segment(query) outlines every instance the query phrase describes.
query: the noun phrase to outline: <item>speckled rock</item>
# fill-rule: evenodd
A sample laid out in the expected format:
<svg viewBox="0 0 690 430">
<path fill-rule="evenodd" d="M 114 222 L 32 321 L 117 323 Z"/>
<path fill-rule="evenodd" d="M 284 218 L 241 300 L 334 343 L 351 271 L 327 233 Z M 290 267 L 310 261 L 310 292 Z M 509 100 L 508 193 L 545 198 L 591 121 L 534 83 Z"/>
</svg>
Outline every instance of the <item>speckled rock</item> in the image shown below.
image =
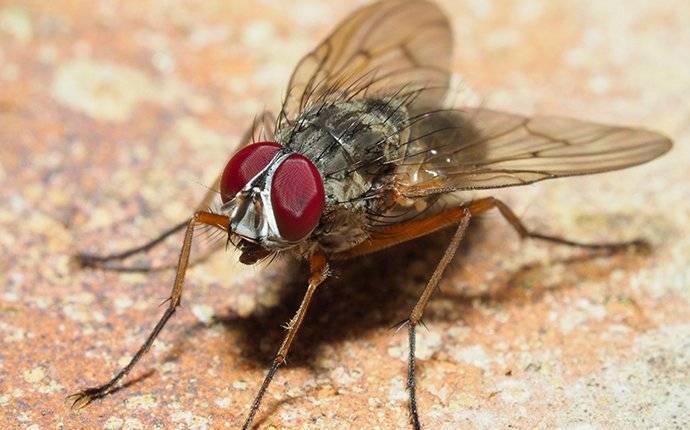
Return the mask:
<svg viewBox="0 0 690 430">
<path fill-rule="evenodd" d="M 234 252 L 220 252 L 190 269 L 183 306 L 121 390 L 77 413 L 70 410 L 64 398 L 74 390 L 107 380 L 135 351 L 159 316 L 174 273 L 128 274 L 75 270 L 68 257 L 77 251 L 108 252 L 134 245 L 189 215 L 257 111 L 278 104 L 293 65 L 358 2 L 288 1 L 4 1 L 0 6 L 0 429 L 205 429 L 238 428 L 304 288 L 305 272 L 295 261 L 281 260 L 251 268 L 240 265 Z M 499 192 L 532 227 L 588 240 L 645 237 L 654 244 L 653 253 L 581 258 L 583 252 L 537 243 L 521 243 L 500 218 L 491 214 L 474 227 L 430 307 L 419 340 L 419 396 L 423 421 L 428 429 L 567 429 L 690 428 L 690 186 L 690 101 L 690 8 L 685 1 L 445 1 L 440 2 L 453 19 L 456 41 L 455 70 L 487 106 L 526 113 L 553 113 L 607 122 L 639 124 L 666 132 L 677 142 L 673 151 L 659 161 L 627 171 L 540 184 Z M 389 328 L 408 313 L 449 237 L 442 233 L 381 254 L 334 266 L 337 277 L 320 290 L 288 365 L 278 375 L 257 418 L 257 427 L 271 429 L 407 429 L 405 335 Z M 147 255 L 133 258 L 132 265 L 174 263 L 179 247 L 179 236 Z M 200 256 L 215 245 L 210 236 L 194 252 Z"/>
</svg>

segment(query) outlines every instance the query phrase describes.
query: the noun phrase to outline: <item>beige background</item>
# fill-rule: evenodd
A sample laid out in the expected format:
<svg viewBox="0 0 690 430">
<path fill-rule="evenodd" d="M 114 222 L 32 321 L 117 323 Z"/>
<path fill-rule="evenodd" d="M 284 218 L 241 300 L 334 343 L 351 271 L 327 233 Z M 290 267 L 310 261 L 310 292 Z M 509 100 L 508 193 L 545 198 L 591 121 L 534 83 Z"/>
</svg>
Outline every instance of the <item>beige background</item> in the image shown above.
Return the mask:
<svg viewBox="0 0 690 430">
<path fill-rule="evenodd" d="M 75 389 L 106 380 L 134 352 L 159 315 L 173 275 L 168 270 L 149 275 L 73 271 L 68 256 L 78 250 L 108 252 L 135 244 L 187 216 L 220 169 L 255 112 L 278 104 L 293 65 L 354 7 L 338 1 L 24 1 L 0 0 L 0 428 L 44 429 L 237 428 L 280 340 L 282 324 L 290 317 L 303 292 L 304 276 L 290 260 L 252 268 L 241 266 L 231 250 L 191 269 L 182 308 L 130 379 L 139 381 L 75 415 L 65 406 L 64 397 Z M 656 162 L 624 172 L 544 183 L 499 193 L 535 228 L 593 240 L 645 237 L 656 246 L 651 256 L 631 254 L 607 258 L 578 258 L 582 252 L 536 243 L 522 243 L 497 215 L 490 215 L 471 231 L 471 237 L 431 305 L 419 342 L 419 394 L 423 421 L 429 429 L 484 428 L 605 429 L 690 427 L 690 268 L 690 170 L 690 9 L 685 1 L 448 1 L 442 1 L 456 29 L 455 69 L 488 106 L 526 113 L 552 113 L 608 122 L 636 124 L 664 131 L 677 141 L 673 152 Z M 287 367 L 279 373 L 257 418 L 262 428 L 406 428 L 405 333 L 394 333 L 389 327 L 406 316 L 448 238 L 442 234 L 381 255 L 335 266 L 338 278 L 321 291 Z M 172 262 L 179 247 L 179 238 L 131 264 Z"/>
</svg>

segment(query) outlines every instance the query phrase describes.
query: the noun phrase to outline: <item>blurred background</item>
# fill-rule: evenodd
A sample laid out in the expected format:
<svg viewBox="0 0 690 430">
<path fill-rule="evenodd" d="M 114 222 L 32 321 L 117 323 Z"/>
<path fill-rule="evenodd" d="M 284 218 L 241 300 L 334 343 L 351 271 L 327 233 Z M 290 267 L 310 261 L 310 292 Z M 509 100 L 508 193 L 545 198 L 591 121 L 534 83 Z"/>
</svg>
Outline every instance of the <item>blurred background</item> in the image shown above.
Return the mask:
<svg viewBox="0 0 690 430">
<path fill-rule="evenodd" d="M 294 64 L 362 1 L 36 1 L 0 0 L 0 427 L 28 429 L 237 428 L 282 337 L 280 325 L 289 319 L 301 298 L 305 277 L 297 262 L 284 260 L 252 268 L 239 265 L 235 251 L 221 252 L 190 270 L 182 308 L 129 379 L 137 382 L 78 413 L 71 413 L 63 398 L 75 390 L 106 381 L 136 350 L 159 316 L 174 274 L 169 271 L 125 274 L 74 270 L 68 257 L 79 250 L 106 253 L 138 244 L 188 216 L 231 154 L 254 115 L 266 108 L 277 109 Z M 428 331 L 421 331 L 418 349 L 421 416 L 428 429 L 523 428 L 601 429 L 690 427 L 690 270 L 690 170 L 690 8 L 685 1 L 509 1 L 439 0 L 453 21 L 456 43 L 454 71 L 489 107 L 529 114 L 558 114 L 603 122 L 638 125 L 664 132 L 675 140 L 673 152 L 650 164 L 621 172 L 551 182 L 500 192 L 530 226 L 584 240 L 646 238 L 655 246 L 652 255 L 627 254 L 606 258 L 584 258 L 581 252 L 535 243 L 522 243 L 498 216 L 489 216 L 474 231 L 427 313 Z M 388 329 L 408 313 L 448 239 L 442 234 L 387 253 L 336 267 L 337 278 L 321 291 L 287 368 L 280 371 L 257 418 L 261 428 L 406 428 L 405 335 Z M 173 263 L 181 240 L 178 236 L 147 256 L 136 257 L 131 265 Z"/>
</svg>

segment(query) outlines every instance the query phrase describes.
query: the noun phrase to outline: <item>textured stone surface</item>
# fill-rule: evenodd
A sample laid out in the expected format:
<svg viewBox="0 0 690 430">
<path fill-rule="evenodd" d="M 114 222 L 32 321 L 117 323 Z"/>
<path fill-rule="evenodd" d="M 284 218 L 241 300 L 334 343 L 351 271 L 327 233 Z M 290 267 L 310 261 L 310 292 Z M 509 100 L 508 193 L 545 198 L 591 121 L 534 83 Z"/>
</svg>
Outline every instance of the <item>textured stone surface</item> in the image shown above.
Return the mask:
<svg viewBox="0 0 690 430">
<path fill-rule="evenodd" d="M 63 398 L 74 390 L 106 380 L 133 353 L 157 319 L 173 276 L 169 270 L 145 275 L 72 270 L 68 256 L 79 250 L 106 252 L 134 245 L 186 216 L 214 178 L 255 112 L 278 104 L 293 64 L 353 7 L 339 1 L 2 1 L 0 5 L 0 428 L 33 429 L 238 428 L 280 338 L 282 324 L 291 316 L 303 292 L 304 273 L 289 261 L 243 268 L 232 251 L 219 253 L 190 270 L 182 308 L 129 380 L 129 386 L 77 413 L 70 412 Z M 536 243 L 524 243 L 494 214 L 477 226 L 430 307 L 419 341 L 419 396 L 426 428 L 560 428 L 565 429 L 690 428 L 690 272 L 687 265 L 690 252 L 690 101 L 690 9 L 686 2 L 448 1 L 442 2 L 455 23 L 457 46 L 454 68 L 489 106 L 527 113 L 553 113 L 610 122 L 641 124 L 670 134 L 677 141 L 674 150 L 661 160 L 629 171 L 546 183 L 499 193 L 534 227 L 592 240 L 644 236 L 656 246 L 651 255 L 620 255 L 610 258 L 578 258 L 582 252 Z M 405 428 L 407 420 L 405 385 L 405 334 L 388 328 L 408 313 L 448 238 L 442 234 L 379 255 L 335 266 L 338 278 L 321 291 L 287 367 L 279 373 L 257 418 L 261 428 Z M 179 248 L 179 237 L 131 264 L 172 263 Z"/>
</svg>

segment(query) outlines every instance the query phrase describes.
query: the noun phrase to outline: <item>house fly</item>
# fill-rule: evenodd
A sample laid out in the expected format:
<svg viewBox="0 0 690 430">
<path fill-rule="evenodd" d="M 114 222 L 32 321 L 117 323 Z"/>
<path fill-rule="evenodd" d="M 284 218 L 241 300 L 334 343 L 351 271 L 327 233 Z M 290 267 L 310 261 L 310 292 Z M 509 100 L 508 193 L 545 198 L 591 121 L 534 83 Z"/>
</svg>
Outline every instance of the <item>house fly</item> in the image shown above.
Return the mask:
<svg viewBox="0 0 690 430">
<path fill-rule="evenodd" d="M 214 193 L 210 193 L 192 217 L 142 246 L 111 256 L 78 255 L 81 266 L 99 266 L 150 249 L 172 233 L 185 229 L 185 233 L 174 282 L 165 313 L 130 362 L 105 384 L 86 389 L 70 396 L 76 409 L 108 394 L 146 352 L 180 303 L 195 227 L 203 224 L 223 231 L 241 253 L 240 261 L 249 265 L 278 253 L 292 253 L 308 262 L 310 274 L 302 303 L 286 327 L 286 333 L 242 426 L 248 429 L 275 374 L 284 361 L 306 315 L 313 296 L 329 274 L 329 263 L 375 252 L 455 225 L 450 243 L 404 324 L 409 337 L 408 393 L 412 428 L 421 429 L 415 393 L 415 330 L 444 271 L 456 251 L 472 218 L 496 208 L 522 238 L 533 238 L 576 247 L 612 250 L 643 244 L 639 241 L 615 243 L 586 243 L 538 233 L 527 228 L 507 205 L 493 197 L 460 202 L 447 198 L 461 191 L 524 185 L 551 178 L 607 172 L 649 162 L 670 150 L 672 143 L 667 137 L 651 131 L 548 116 L 529 117 L 482 108 L 448 108 L 444 101 L 450 88 L 452 40 L 450 21 L 434 2 L 423 0 L 382 0 L 361 8 L 345 19 L 325 40 L 299 62 L 292 75 L 280 112 L 275 116 L 268 112 L 260 114 L 217 180 L 222 205 L 218 211 L 206 210 Z"/>
</svg>

